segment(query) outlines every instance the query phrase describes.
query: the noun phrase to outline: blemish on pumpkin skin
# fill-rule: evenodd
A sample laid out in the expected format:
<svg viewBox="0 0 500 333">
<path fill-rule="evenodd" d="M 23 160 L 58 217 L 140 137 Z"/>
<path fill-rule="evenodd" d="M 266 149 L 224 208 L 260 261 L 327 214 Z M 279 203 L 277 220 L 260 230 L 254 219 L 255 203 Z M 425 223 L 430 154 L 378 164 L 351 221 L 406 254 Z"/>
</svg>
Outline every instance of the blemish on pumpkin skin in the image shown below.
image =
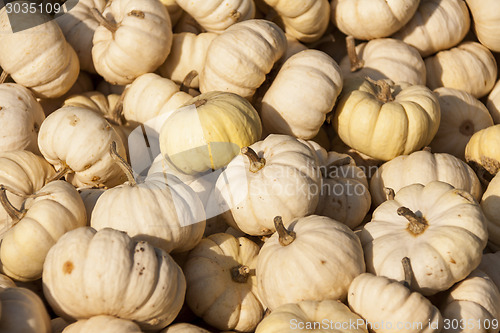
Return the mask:
<svg viewBox="0 0 500 333">
<path fill-rule="evenodd" d="M 70 118 L 70 125 L 72 126 L 76 126 L 76 125 L 79 121 L 80 119 L 75 115 L 72 116 L 68 118 Z"/>
<path fill-rule="evenodd" d="M 324 264 L 322 265 L 326 264 L 326 261 L 325 260 L 321 260 L 321 264 Z"/>
<path fill-rule="evenodd" d="M 72 262 L 71 261 L 67 261 L 63 264 L 63 268 L 62 269 L 64 274 L 71 274 L 74 268 L 74 266 Z"/>
<path fill-rule="evenodd" d="M 144 12 L 137 10 L 133 10 L 127 14 L 129 15 L 127 16 L 134 16 L 138 18 L 143 19 L 145 18 L 145 16 Z"/>
<path fill-rule="evenodd" d="M 450 258 L 450 263 L 455 264 L 456 264 L 456 261 L 452 258 Z"/>
<path fill-rule="evenodd" d="M 100 178 L 99 176 L 95 176 L 90 180 L 94 182 L 95 182 L 101 179 Z"/>
</svg>

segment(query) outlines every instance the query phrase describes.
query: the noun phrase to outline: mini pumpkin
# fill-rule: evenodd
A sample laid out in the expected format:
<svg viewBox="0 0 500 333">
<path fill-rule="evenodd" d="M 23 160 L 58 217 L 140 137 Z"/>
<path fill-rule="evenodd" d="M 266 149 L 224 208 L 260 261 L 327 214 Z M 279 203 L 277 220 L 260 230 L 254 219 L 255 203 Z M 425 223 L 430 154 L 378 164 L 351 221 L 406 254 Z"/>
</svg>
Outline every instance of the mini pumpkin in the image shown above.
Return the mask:
<svg viewBox="0 0 500 333">
<path fill-rule="evenodd" d="M 92 332 L 111 333 L 115 332 L 126 333 L 141 333 L 143 332 L 138 325 L 133 322 L 129 320 L 122 319 L 111 316 L 103 315 L 98 315 L 100 316 L 95 316 L 88 319 L 83 319 L 71 324 L 64 329 L 61 333 L 81 333 Z"/>
<path fill-rule="evenodd" d="M 490 182 L 492 177 L 496 175 L 500 169 L 500 159 L 499 152 L 497 148 L 500 141 L 500 125 L 494 125 L 483 129 L 473 134 L 465 148 L 465 159 L 473 168 L 478 174 L 480 178 Z"/>
<path fill-rule="evenodd" d="M 468 6 L 472 15 L 474 32 L 480 42 L 489 49 L 495 52 L 500 52 L 500 39 L 496 33 L 500 27 L 499 20 L 500 19 L 499 12 L 500 7 L 497 1 L 465 0 Z"/>
</svg>

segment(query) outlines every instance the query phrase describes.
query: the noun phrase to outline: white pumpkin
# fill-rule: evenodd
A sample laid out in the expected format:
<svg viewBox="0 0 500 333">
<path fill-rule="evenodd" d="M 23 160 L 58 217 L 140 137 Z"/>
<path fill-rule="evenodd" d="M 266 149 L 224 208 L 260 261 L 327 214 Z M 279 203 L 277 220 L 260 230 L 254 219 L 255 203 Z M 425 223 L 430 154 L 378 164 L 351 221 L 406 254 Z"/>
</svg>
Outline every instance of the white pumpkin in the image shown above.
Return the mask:
<svg viewBox="0 0 500 333">
<path fill-rule="evenodd" d="M 114 333 L 118 332 L 123 333 L 141 333 L 143 332 L 138 325 L 133 322 L 129 320 L 122 319 L 111 316 L 103 315 L 98 315 L 100 316 L 95 316 L 88 319 L 83 319 L 76 322 L 66 327 L 61 333 L 90 333 L 94 332 L 107 333 Z"/>
<path fill-rule="evenodd" d="M 480 179 L 486 184 L 500 171 L 500 152 L 498 149 L 498 145 L 500 141 L 500 125 L 494 125 L 485 128 L 473 134 L 470 139 L 465 148 L 465 159 L 477 173 Z"/>
<path fill-rule="evenodd" d="M 499 12 L 500 8 L 500 4 L 496 1 L 486 0 L 465 0 L 468 6 L 472 15 L 474 32 L 480 42 L 489 49 L 495 52 L 500 52 L 500 38 L 497 33 L 500 26 L 499 22 L 500 18 Z"/>
<path fill-rule="evenodd" d="M 185 279 L 181 269 L 167 253 L 144 242 L 134 242 L 126 233 L 111 229 L 104 229 L 97 232 L 93 229 L 83 227 L 64 234 L 50 250 L 45 261 L 43 273 L 43 282 L 44 294 L 55 313 L 64 318 L 86 319 L 98 315 L 113 315 L 119 318 L 133 320 L 143 329 L 151 330 L 164 328 L 172 322 L 182 307 L 186 288 Z"/>
<path fill-rule="evenodd" d="M 156 70 L 166 59 L 170 51 L 172 40 L 172 28 L 169 14 L 164 5 L 159 0 L 144 0 L 140 1 L 128 0 L 116 0 L 108 2 L 102 14 L 96 10 L 92 12 L 100 22 L 100 26 L 96 28 L 93 39 L 92 56 L 96 71 L 107 81 L 113 84 L 122 85 L 130 83 L 140 75 Z"/>
</svg>

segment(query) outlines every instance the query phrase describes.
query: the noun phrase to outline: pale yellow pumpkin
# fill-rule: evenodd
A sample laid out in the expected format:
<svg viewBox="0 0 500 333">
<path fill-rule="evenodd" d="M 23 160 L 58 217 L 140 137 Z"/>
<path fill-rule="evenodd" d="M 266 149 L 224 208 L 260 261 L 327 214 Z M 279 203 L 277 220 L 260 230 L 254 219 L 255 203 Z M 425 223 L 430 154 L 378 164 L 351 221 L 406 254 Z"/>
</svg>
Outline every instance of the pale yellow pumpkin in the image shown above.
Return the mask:
<svg viewBox="0 0 500 333">
<path fill-rule="evenodd" d="M 256 90 L 265 80 L 267 75 L 271 70 L 275 62 L 282 57 L 286 49 L 286 38 L 284 32 L 274 23 L 259 18 L 238 23 L 230 27 L 219 36 L 213 40 L 208 49 L 206 56 L 204 69 L 200 74 L 200 91 L 204 93 L 211 91 L 223 91 L 232 92 L 249 99 L 253 96 Z"/>
<path fill-rule="evenodd" d="M 225 166 L 238 154 L 241 148 L 252 144 L 261 138 L 262 127 L 258 113 L 248 101 L 236 94 L 224 92 L 208 92 L 193 98 L 167 118 L 160 130 L 160 151 L 167 161 L 175 168 L 187 174 L 193 174 L 210 170 L 215 170 Z"/>
<path fill-rule="evenodd" d="M 488 94 L 492 89 L 496 81 L 497 75 L 497 65 L 495 59 L 490 51 L 485 47 L 479 43 L 471 41 L 464 41 L 457 46 L 450 49 L 441 51 L 425 59 L 425 65 L 427 73 L 427 85 L 432 89 L 443 87 L 452 88 L 466 91 L 475 97 L 480 98 Z"/>
<path fill-rule="evenodd" d="M 76 322 L 66 327 L 61 333 L 90 333 L 94 332 L 105 333 L 141 333 L 143 332 L 138 325 L 133 322 L 129 320 L 122 319 L 111 316 L 103 315 L 98 315 L 100 316 L 95 316 L 88 319 L 83 319 Z"/>
<path fill-rule="evenodd" d="M 169 14 L 165 6 L 159 0 L 144 0 L 140 1 L 126 0 L 115 0 L 107 3 L 106 7 L 101 16 L 98 11 L 94 11 L 95 16 L 100 22 L 100 26 L 96 28 L 93 39 L 92 56 L 96 71 L 107 81 L 113 84 L 122 85 L 130 83 L 140 75 L 156 70 L 166 59 L 170 51 L 172 40 L 172 28 Z"/>
<path fill-rule="evenodd" d="M 29 29 L 23 29 L 26 25 L 26 14 L 14 11 L 8 14 L 5 5 L 0 11 L 0 43 L 2 47 L 0 51 L 0 67 L 11 76 L 14 81 L 32 90 L 38 98 L 52 98 L 61 96 L 68 91 L 77 79 L 80 67 L 77 54 L 67 41 L 58 25 L 38 9 L 35 13 L 29 14 Z M 11 3 L 22 6 L 26 3 L 29 7 L 30 2 L 26 1 L 15 1 Z"/>
<path fill-rule="evenodd" d="M 475 133 L 470 139 L 465 148 L 465 159 L 478 173 L 480 178 L 489 181 L 494 176 L 495 176 L 500 169 L 500 152 L 498 149 L 500 141 L 500 125 L 495 125 L 483 129 Z"/>
<path fill-rule="evenodd" d="M 489 49 L 495 52 L 500 52 L 500 37 L 497 35 L 500 28 L 500 5 L 497 1 L 487 0 L 465 0 L 468 6 L 472 15 L 474 32 L 480 42 Z"/>
<path fill-rule="evenodd" d="M 471 23 L 467 6 L 464 0 L 421 0 L 418 9 L 410 21 L 391 37 L 399 39 L 416 48 L 424 58 L 441 50 L 445 50 L 455 46 L 463 40 L 469 30 Z"/>
<path fill-rule="evenodd" d="M 413 16 L 417 10 L 420 0 L 399 0 L 395 1 L 371 0 L 335 0 L 331 1 L 331 17 L 332 21 L 344 34 L 353 36 L 357 39 L 369 40 L 377 38 L 388 37 L 403 27 Z"/>
<path fill-rule="evenodd" d="M 365 263 L 363 259 L 363 252 L 359 239 L 350 228 L 343 224 L 327 217 L 312 215 L 293 220 L 286 230 L 279 216 L 274 219 L 277 232 L 266 241 L 260 251 L 257 262 L 257 284 L 259 295 L 263 303 L 269 310 L 273 311 L 280 306 L 289 303 L 296 303 L 304 300 L 319 301 L 331 299 L 346 300 L 349 286 L 355 277 L 365 272 Z"/>
<path fill-rule="evenodd" d="M 391 86 L 380 82 L 374 84 L 366 80 L 353 78 L 344 81 L 344 88 L 337 103 L 333 120 L 334 128 L 343 142 L 353 148 L 376 159 L 387 161 L 400 155 L 407 154 L 422 148 L 431 142 L 439 127 L 440 119 L 440 107 L 436 96 L 425 86 L 402 83 Z"/>
<path fill-rule="evenodd" d="M 263 97 L 260 113 L 265 130 L 269 133 L 291 135 L 303 139 L 311 139 L 317 135 L 326 118 L 326 114 L 332 111 L 337 98 L 342 89 L 343 81 L 342 74 L 336 62 L 327 54 L 317 50 L 305 50 L 292 56 L 284 63 L 275 79 Z"/>
<path fill-rule="evenodd" d="M 485 105 L 480 101 L 467 92 L 450 88 L 441 87 L 434 90 L 434 92 L 438 97 L 441 110 L 441 119 L 439 128 L 433 140 L 429 145 L 435 153 L 449 153 L 465 161 L 465 148 L 473 134 L 480 130 L 493 125 L 493 120 Z"/>
<path fill-rule="evenodd" d="M 181 269 L 167 253 L 144 242 L 134 242 L 126 233 L 111 229 L 104 229 L 97 232 L 89 227 L 76 229 L 63 235 L 49 251 L 44 265 L 43 276 L 44 295 L 54 311 L 64 318 L 73 318 L 84 319 L 99 315 L 111 315 L 135 321 L 143 329 L 155 330 L 163 328 L 172 322 L 182 307 L 186 288 L 185 279 Z"/>
</svg>

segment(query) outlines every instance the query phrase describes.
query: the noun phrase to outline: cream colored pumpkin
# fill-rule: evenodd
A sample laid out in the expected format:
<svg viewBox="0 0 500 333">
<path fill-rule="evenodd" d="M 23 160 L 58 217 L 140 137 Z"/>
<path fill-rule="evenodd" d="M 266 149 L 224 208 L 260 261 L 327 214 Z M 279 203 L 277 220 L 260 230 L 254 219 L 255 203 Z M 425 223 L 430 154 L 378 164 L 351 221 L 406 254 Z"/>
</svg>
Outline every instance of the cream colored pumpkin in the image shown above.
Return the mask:
<svg viewBox="0 0 500 333">
<path fill-rule="evenodd" d="M 402 83 L 391 86 L 379 82 L 375 84 L 363 79 L 350 79 L 344 81 L 344 88 L 337 103 L 333 120 L 334 128 L 343 142 L 349 146 L 373 158 L 387 161 L 400 155 L 407 154 L 422 148 L 431 142 L 439 127 L 440 119 L 440 107 L 437 97 L 425 86 Z"/>
<path fill-rule="evenodd" d="M 194 18 L 205 30 L 210 32 L 221 33 L 234 24 L 246 20 L 253 19 L 255 16 L 255 5 L 253 0 L 176 0 L 177 4 L 186 12 Z"/>
<path fill-rule="evenodd" d="M 213 39 L 218 36 L 218 34 L 209 32 L 197 34 L 186 32 L 182 33 L 175 33 L 173 36 L 173 42 L 171 52 L 166 60 L 158 69 L 158 71 L 163 77 L 168 78 L 179 84 L 183 82 L 187 75 L 193 70 L 200 74 L 204 67 L 206 54 L 209 46 Z M 199 77 L 197 76 L 190 82 L 189 86 L 193 88 L 199 88 Z"/>
<path fill-rule="evenodd" d="M 328 26 L 330 19 L 330 5 L 328 0 L 315 0 L 299 1 L 265 0 L 265 3 L 273 8 L 278 14 L 285 28 L 286 33 L 298 39 L 299 41 L 308 43 L 318 40 L 325 32 Z"/>
<path fill-rule="evenodd" d="M 377 276 L 370 273 L 365 273 L 356 277 L 349 287 L 348 298 L 348 303 L 351 310 L 359 315 L 372 325 L 373 332 L 396 333 L 440 333 L 443 326 L 443 319 L 438 309 L 426 298 L 421 294 L 417 292 L 412 292 L 409 287 L 401 283 L 394 281 L 382 276 Z"/>
<path fill-rule="evenodd" d="M 12 288 L 16 287 L 16 285 L 12 279 L 11 279 L 7 276 L 3 274 L 0 274 L 0 290 L 8 288 Z M 1 309 L 1 305 L 0 307 Z M 1 315 L 0 317 L 1 319 Z"/>
<path fill-rule="evenodd" d="M 388 37 L 400 29 L 413 17 L 419 6 L 420 0 L 399 0 L 395 1 L 371 0 L 333 0 L 331 3 L 331 20 L 344 34 L 354 36 L 354 38 L 366 40 L 384 37 Z"/>
<path fill-rule="evenodd" d="M 5 152 L 25 149 L 35 153 L 39 153 L 37 142 L 38 134 L 41 124 L 45 119 L 45 115 L 41 105 L 37 101 L 31 92 L 26 88 L 18 84 L 12 83 L 4 83 L 0 85 L 0 126 L 1 130 L 0 139 L 0 151 Z"/>
<path fill-rule="evenodd" d="M 401 40 L 417 49 L 423 57 L 431 55 L 439 51 L 448 49 L 453 47 L 460 43 L 464 38 L 469 30 L 471 23 L 467 6 L 464 0 L 421 0 L 417 11 L 409 22 L 391 37 Z"/>
<path fill-rule="evenodd" d="M 458 189 L 466 191 L 472 195 L 476 201 L 480 200 L 482 193 L 481 183 L 471 167 L 461 160 L 452 155 L 444 153 L 433 153 L 424 150 L 415 152 L 409 155 L 405 155 L 399 156 L 383 164 L 376 172 L 370 180 L 370 189 L 375 208 L 387 199 L 386 188 L 390 188 L 397 192 L 404 187 L 412 184 L 419 183 L 425 185 L 433 181 L 441 181 L 449 184 Z"/>
<path fill-rule="evenodd" d="M 297 303 L 291 303 L 278 307 L 259 324 L 255 332 L 256 333 L 278 332 L 283 333 L 292 333 L 305 330 L 312 333 L 321 333 L 325 332 L 340 333 L 368 333 L 366 324 L 362 318 L 356 314 L 350 311 L 348 307 L 339 301 L 333 300 L 324 300 L 322 301 L 301 301 Z"/>
<path fill-rule="evenodd" d="M 180 268 L 167 253 L 144 242 L 134 242 L 126 233 L 111 229 L 104 229 L 97 232 L 91 228 L 79 228 L 65 234 L 49 251 L 44 265 L 43 278 L 44 293 L 53 310 L 62 317 L 84 319 L 99 315 L 113 315 L 123 319 L 134 320 L 141 328 L 151 330 L 163 328 L 172 322 L 182 307 L 186 288 L 184 276 Z"/>
<path fill-rule="evenodd" d="M 97 230 L 111 228 L 124 231 L 136 241 L 147 241 L 156 247 L 161 248 L 167 252 L 182 252 L 191 250 L 201 241 L 205 228 L 205 215 L 203 205 L 194 191 L 173 175 L 169 174 L 157 173 L 148 177 L 143 181 L 136 181 L 132 173 L 127 171 L 129 181 L 106 191 L 99 197 L 92 211 L 91 226 Z"/>
<path fill-rule="evenodd" d="M 187 174 L 194 174 L 211 170 L 215 170 L 225 166 L 237 155 L 242 147 L 250 145 L 259 140 L 262 133 L 262 127 L 258 113 L 248 101 L 236 94 L 224 92 L 208 92 L 193 98 L 166 119 L 161 128 L 159 137 L 160 143 L 160 151 L 167 161 L 175 168 Z"/>
<path fill-rule="evenodd" d="M 75 188 L 69 183 L 62 181 L 53 181 L 41 188 L 38 192 L 34 193 L 35 197 L 27 199 L 24 203 L 22 210 L 18 210 L 5 200 L 6 196 L 5 190 L 0 189 L 2 205 L 7 206 L 12 219 L 11 227 L 2 235 L 2 241 L 0 249 L 0 267 L 3 272 L 16 280 L 25 281 L 32 281 L 41 278 L 44 260 L 49 250 L 63 234 L 69 231 L 86 225 L 86 214 L 83 202 Z"/>
<path fill-rule="evenodd" d="M 103 315 L 98 315 L 100 316 L 95 316 L 88 319 L 83 319 L 76 322 L 66 327 L 61 333 L 92 333 L 96 332 L 103 333 L 142 333 L 142 331 L 138 325 L 133 322 L 129 320 L 122 319 L 111 316 Z"/>
<path fill-rule="evenodd" d="M 495 52 L 500 52 L 500 38 L 498 35 L 498 31 L 500 28 L 500 17 L 499 13 L 500 9 L 500 5 L 497 1 L 487 0 L 465 0 L 468 6 L 472 15 L 474 32 L 480 42 L 489 49 Z"/>
<path fill-rule="evenodd" d="M 485 47 L 479 43 L 471 41 L 464 41 L 457 46 L 448 50 L 443 50 L 432 56 L 425 59 L 425 64 L 427 72 L 427 85 L 432 89 L 443 87 L 452 88 L 466 91 L 475 97 L 480 98 L 488 94 L 492 89 L 496 81 L 497 75 L 497 65 L 495 59 L 490 51 Z"/>
<path fill-rule="evenodd" d="M 244 237 L 237 238 L 228 234 L 218 233 L 202 240 L 190 253 L 184 267 L 187 285 L 186 302 L 192 311 L 210 325 L 220 330 L 233 330 L 245 332 L 252 332 L 263 317 L 264 309 L 257 293 L 257 278 L 255 274 L 258 253 L 260 249 L 258 245 Z"/>
<path fill-rule="evenodd" d="M 437 153 L 449 153 L 465 161 L 465 148 L 471 137 L 474 133 L 482 129 L 493 125 L 493 120 L 485 105 L 477 99 L 467 92 L 450 88 L 441 87 L 434 90 L 434 92 L 438 97 L 441 110 L 441 119 L 439 129 L 430 145 L 433 151 Z"/>
<path fill-rule="evenodd" d="M 259 295 L 264 305 L 271 311 L 287 303 L 296 303 L 304 300 L 319 301 L 330 299 L 346 300 L 349 286 L 354 278 L 365 271 L 365 264 L 360 241 L 353 231 L 343 224 L 327 217 L 312 215 L 306 217 L 293 220 L 286 230 L 279 216 L 275 218 L 277 232 L 266 241 L 261 249 L 257 262 L 257 284 Z"/>
<path fill-rule="evenodd" d="M 31 89 L 37 97 L 46 98 L 59 97 L 68 91 L 77 79 L 80 67 L 77 54 L 66 40 L 60 28 L 54 21 L 48 20 L 46 15 L 39 12 L 38 6 L 36 13 L 29 14 L 29 29 L 23 29 L 23 21 L 26 25 L 26 14 L 12 10 L 8 15 L 6 5 L 0 11 L 0 43 L 2 47 L 0 51 L 0 67 L 11 76 L 15 82 Z M 26 3 L 29 7 L 30 1 L 15 1 L 11 4 L 18 4 L 22 7 Z"/>
<path fill-rule="evenodd" d="M 188 323 L 179 323 L 172 325 L 161 331 L 160 333 L 210 333 L 210 332 L 204 329 Z"/>
<path fill-rule="evenodd" d="M 159 0 L 144 0 L 140 1 L 126 0 L 115 0 L 107 3 L 106 7 L 102 14 L 94 12 L 96 16 L 100 21 L 100 26 L 96 28 L 93 39 L 92 56 L 97 73 L 112 84 L 123 85 L 130 83 L 140 75 L 156 70 L 166 59 L 170 51 L 172 40 L 172 28 L 170 18 L 165 6 Z"/>
<path fill-rule="evenodd" d="M 273 220 L 275 216 L 281 215 L 286 226 L 295 218 L 302 217 L 314 213 L 319 200 L 319 189 L 321 182 L 321 175 L 318 158 L 307 142 L 289 136 L 272 134 L 265 139 L 254 144 L 243 150 L 243 154 L 235 157 L 221 174 L 216 182 L 215 196 L 221 211 L 230 216 L 227 220 L 229 225 L 250 235 L 258 236 L 271 234 L 275 231 Z"/>
<path fill-rule="evenodd" d="M 496 175 L 498 176 L 493 177 L 482 197 L 480 204 L 485 216 L 486 216 L 488 229 L 488 239 L 489 243 L 495 247 L 496 249 L 500 248 L 500 217 L 498 213 L 498 210 L 500 206 L 500 176 Z"/>
<path fill-rule="evenodd" d="M 441 312 L 446 322 L 451 323 L 456 322 L 465 324 L 459 326 L 464 329 L 455 330 L 456 324 L 449 327 L 443 327 L 442 333 L 449 333 L 459 332 L 468 333 L 492 333 L 498 331 L 498 322 L 500 319 L 500 293 L 498 289 L 491 279 L 483 272 L 476 270 L 464 280 L 455 285 L 447 294 L 445 300 L 440 306 Z"/>
<path fill-rule="evenodd" d="M 177 23 L 181 16 L 183 12 L 182 8 L 177 4 L 176 0 L 160 0 L 162 4 L 166 7 L 170 17 L 173 26 Z"/>
<path fill-rule="evenodd" d="M 496 83 L 488 96 L 487 95 L 486 105 L 493 119 L 495 125 L 496 124 L 500 124 L 500 80 L 496 82 Z"/>
<path fill-rule="evenodd" d="M 500 169 L 500 151 L 498 151 L 498 146 L 500 142 L 500 125 L 495 125 L 483 129 L 475 133 L 470 139 L 465 149 L 465 159 L 478 173 L 479 177 L 488 181 L 494 176 L 495 176 Z"/>
<path fill-rule="evenodd" d="M 397 39 L 391 38 L 381 38 L 360 44 L 341 60 L 340 65 L 344 77 L 353 76 L 362 78 L 369 77 L 375 80 L 384 79 L 389 79 L 395 82 L 406 82 L 415 85 L 425 85 L 426 81 L 426 70 L 424 61 L 417 50 L 413 47 Z M 360 68 L 353 72 L 351 69 L 353 63 L 358 63 Z M 352 48 L 349 43 L 347 47 Z M 357 58 L 353 57 L 355 53 Z"/>
<path fill-rule="evenodd" d="M 274 23 L 259 18 L 238 23 L 225 30 L 222 34 L 213 40 L 208 49 L 203 70 L 200 74 L 200 91 L 204 93 L 211 91 L 223 91 L 232 92 L 249 99 L 253 96 L 256 90 L 265 80 L 267 75 L 271 70 L 275 62 L 282 57 L 286 49 L 286 38 L 284 32 Z"/>
<path fill-rule="evenodd" d="M 106 5 L 106 0 L 71 0 L 64 3 L 65 9 L 64 14 L 56 16 L 55 20 L 61 29 L 66 39 L 76 52 L 79 60 L 81 69 L 91 73 L 96 73 L 95 70 L 92 57 L 92 42 L 95 30 L 100 25 L 92 13 L 93 7 L 102 13 Z"/>
<path fill-rule="evenodd" d="M 42 125 L 40 130 L 38 143 L 42 155 L 59 171 L 67 169 L 66 179 L 77 187 L 98 185 L 102 184 L 111 187 L 125 182 L 125 176 L 119 166 L 115 164 L 109 153 L 109 147 L 112 141 L 117 142 L 119 155 L 125 156 L 125 149 L 120 137 L 103 116 L 87 108 L 73 107 L 63 107 L 49 115 Z"/>
<path fill-rule="evenodd" d="M 414 184 L 405 187 L 398 191 L 393 200 L 388 200 L 377 207 L 373 213 L 371 221 L 367 223 L 359 234 L 363 247 L 368 272 L 402 282 L 404 274 L 401 264 L 402 257 L 410 258 L 414 277 L 412 289 L 427 296 L 448 289 L 455 283 L 463 279 L 479 265 L 487 240 L 486 220 L 479 205 L 469 193 L 456 189 L 451 185 L 437 180 L 424 185 Z"/>
<path fill-rule="evenodd" d="M 326 118 L 326 114 L 332 111 L 343 84 L 342 72 L 336 62 L 327 54 L 317 50 L 305 50 L 294 55 L 285 62 L 270 87 L 264 95 L 260 113 L 264 128 L 270 133 L 291 135 L 303 139 L 312 139 L 317 135 Z"/>
<path fill-rule="evenodd" d="M 0 289 L 0 331 L 11 333 L 51 333 L 50 317 L 41 299 L 33 292 L 24 288 L 7 288 L 5 289 Z"/>
</svg>

